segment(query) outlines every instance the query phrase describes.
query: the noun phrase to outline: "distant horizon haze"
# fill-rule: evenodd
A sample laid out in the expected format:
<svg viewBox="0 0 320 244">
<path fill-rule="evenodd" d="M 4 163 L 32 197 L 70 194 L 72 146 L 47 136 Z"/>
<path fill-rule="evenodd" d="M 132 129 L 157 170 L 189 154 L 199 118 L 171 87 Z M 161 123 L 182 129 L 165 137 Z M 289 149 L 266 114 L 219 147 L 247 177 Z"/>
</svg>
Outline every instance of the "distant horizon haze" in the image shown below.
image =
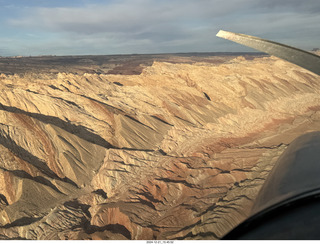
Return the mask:
<svg viewBox="0 0 320 244">
<path fill-rule="evenodd" d="M 267 55 L 269 54 L 257 51 L 252 50 L 254 51 L 248 51 L 230 52 L 226 51 L 212 52 L 192 52 L 166 53 L 165 52 L 161 53 L 128 53 L 116 54 L 118 53 L 112 54 L 85 54 L 63 55 L 47 54 L 43 55 L 23 55 L 1 56 L 0 54 L 0 58 L 26 58 L 47 57 L 76 57 L 95 56 L 136 56 L 134 55 L 140 56 L 138 55 L 145 56 L 149 56 L 156 55 L 154 56 L 160 55 L 158 56 L 165 55 L 190 56 L 194 55 L 205 56 L 216 56 L 223 55 L 221 56 L 228 55 L 232 56 L 235 55 Z"/>
</svg>

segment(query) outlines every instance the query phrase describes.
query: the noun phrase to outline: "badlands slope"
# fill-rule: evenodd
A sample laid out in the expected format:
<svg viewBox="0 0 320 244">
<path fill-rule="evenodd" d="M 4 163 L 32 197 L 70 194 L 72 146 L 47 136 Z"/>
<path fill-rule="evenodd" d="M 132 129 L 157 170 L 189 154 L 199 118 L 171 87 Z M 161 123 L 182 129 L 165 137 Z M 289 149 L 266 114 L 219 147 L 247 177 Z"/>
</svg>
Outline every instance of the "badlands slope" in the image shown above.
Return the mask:
<svg viewBox="0 0 320 244">
<path fill-rule="evenodd" d="M 146 66 L 139 75 L 57 73 L 1 74 L 0 82 L 0 239 L 218 239 L 248 216 L 254 200 L 263 182 L 279 156 L 291 141 L 299 135 L 320 129 L 320 78 L 312 73 L 274 57 L 259 57 L 248 59 L 239 56 L 216 63 L 199 60 L 193 63 L 156 61 L 150 66 Z"/>
</svg>

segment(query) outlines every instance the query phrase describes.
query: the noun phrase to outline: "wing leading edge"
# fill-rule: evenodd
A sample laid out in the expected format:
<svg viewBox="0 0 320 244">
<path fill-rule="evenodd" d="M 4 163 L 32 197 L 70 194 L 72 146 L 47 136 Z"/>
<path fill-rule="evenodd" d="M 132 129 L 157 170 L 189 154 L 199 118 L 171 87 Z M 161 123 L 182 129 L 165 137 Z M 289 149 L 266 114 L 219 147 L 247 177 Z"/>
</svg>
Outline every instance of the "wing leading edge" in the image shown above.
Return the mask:
<svg viewBox="0 0 320 244">
<path fill-rule="evenodd" d="M 217 36 L 258 50 L 280 58 L 295 64 L 312 72 L 320 76 L 320 56 L 314 54 L 297 48 L 292 47 L 279 43 L 267 40 L 252 36 L 220 30 L 217 34 Z"/>
</svg>

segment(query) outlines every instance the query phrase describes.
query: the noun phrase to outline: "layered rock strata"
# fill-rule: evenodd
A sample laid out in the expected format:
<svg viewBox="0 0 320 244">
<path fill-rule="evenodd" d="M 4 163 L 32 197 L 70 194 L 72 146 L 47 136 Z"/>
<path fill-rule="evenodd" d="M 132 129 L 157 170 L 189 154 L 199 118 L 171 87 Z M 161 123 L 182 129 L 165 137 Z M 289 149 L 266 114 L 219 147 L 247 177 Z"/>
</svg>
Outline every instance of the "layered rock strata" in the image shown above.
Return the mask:
<svg viewBox="0 0 320 244">
<path fill-rule="evenodd" d="M 239 57 L 217 64 L 200 61 L 192 64 L 155 62 L 138 75 L 84 74 L 61 73 L 57 74 L 1 75 L 0 80 L 0 239 L 218 239 L 248 216 L 250 208 L 263 182 L 279 156 L 291 141 L 301 134 L 320 129 L 320 78 L 312 73 L 273 57 L 264 57 L 252 59 Z"/>
</svg>

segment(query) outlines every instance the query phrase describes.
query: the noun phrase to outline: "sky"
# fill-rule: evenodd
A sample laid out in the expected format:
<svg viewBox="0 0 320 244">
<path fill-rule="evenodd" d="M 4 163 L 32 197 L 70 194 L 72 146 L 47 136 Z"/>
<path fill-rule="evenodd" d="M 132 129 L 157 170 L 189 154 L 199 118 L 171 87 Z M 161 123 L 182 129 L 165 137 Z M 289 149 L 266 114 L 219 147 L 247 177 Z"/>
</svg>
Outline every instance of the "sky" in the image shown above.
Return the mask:
<svg viewBox="0 0 320 244">
<path fill-rule="evenodd" d="M 320 47 L 320 0 L 0 0 L 0 56 L 10 56 L 65 55 L 91 55 L 166 53 L 191 52 L 232 52 L 255 51 L 235 43 L 216 37 L 217 32 L 221 29 L 234 32 L 257 36 L 306 50 Z"/>
</svg>

